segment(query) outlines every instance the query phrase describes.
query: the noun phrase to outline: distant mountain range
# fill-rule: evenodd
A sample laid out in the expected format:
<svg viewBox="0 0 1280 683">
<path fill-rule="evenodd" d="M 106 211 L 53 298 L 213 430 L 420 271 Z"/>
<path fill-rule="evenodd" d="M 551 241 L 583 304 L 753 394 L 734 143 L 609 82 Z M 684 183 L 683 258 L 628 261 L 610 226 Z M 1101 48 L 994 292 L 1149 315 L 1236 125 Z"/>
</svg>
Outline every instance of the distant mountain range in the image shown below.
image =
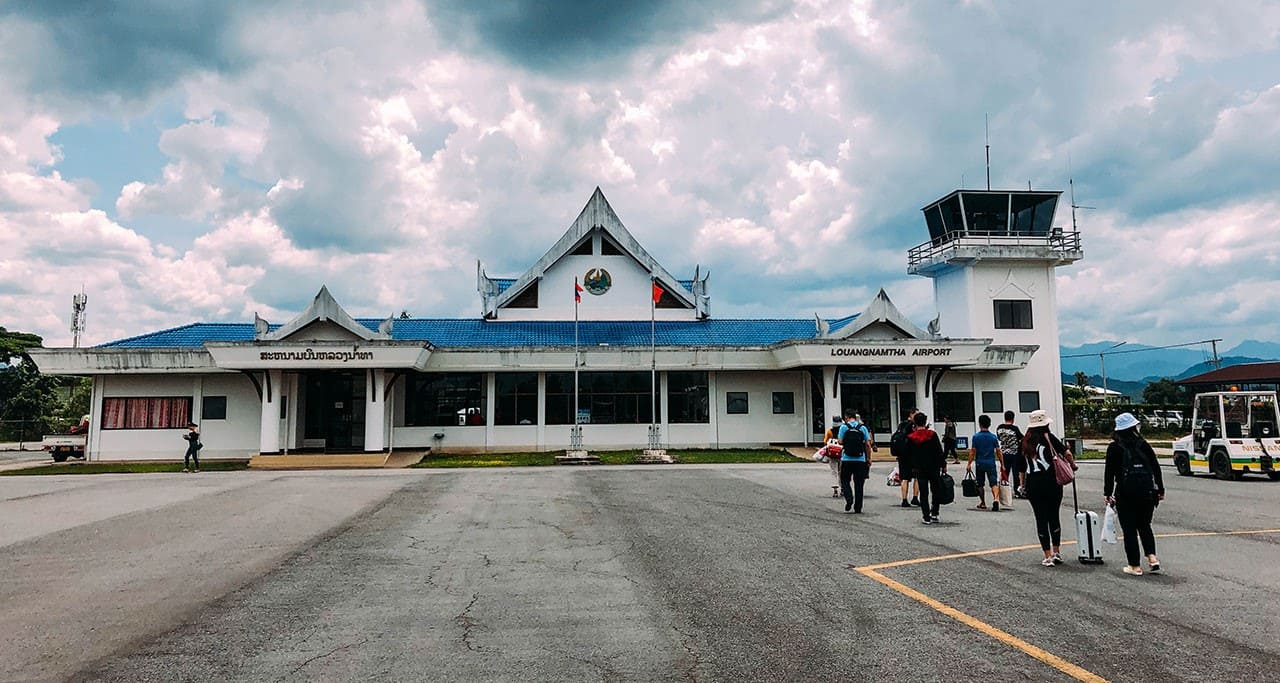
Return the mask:
<svg viewBox="0 0 1280 683">
<path fill-rule="evenodd" d="M 1141 388 L 1148 382 L 1167 377 L 1180 380 L 1212 369 L 1212 355 L 1209 346 L 1163 349 L 1136 343 L 1127 343 L 1117 348 L 1111 349 L 1118 342 L 1098 342 L 1075 347 L 1064 346 L 1060 348 L 1063 376 L 1071 378 L 1078 370 L 1099 378 L 1096 386 L 1101 386 L 1099 353 L 1106 353 L 1105 359 L 1108 389 L 1129 392 L 1116 385 L 1117 382 L 1131 382 L 1139 385 L 1137 396 L 1141 396 Z M 1247 340 L 1230 349 L 1219 349 L 1220 360 L 1223 367 L 1245 363 L 1280 359 L 1280 343 Z"/>
</svg>

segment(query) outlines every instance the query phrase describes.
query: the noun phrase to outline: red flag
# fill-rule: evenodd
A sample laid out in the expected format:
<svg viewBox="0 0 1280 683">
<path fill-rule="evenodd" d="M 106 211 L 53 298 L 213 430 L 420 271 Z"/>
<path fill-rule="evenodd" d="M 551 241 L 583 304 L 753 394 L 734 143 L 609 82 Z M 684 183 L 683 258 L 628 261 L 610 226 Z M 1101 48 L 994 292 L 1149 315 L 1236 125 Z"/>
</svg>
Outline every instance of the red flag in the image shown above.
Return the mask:
<svg viewBox="0 0 1280 683">
<path fill-rule="evenodd" d="M 581 294 L 584 290 L 575 277 L 574 289 L 574 293 L 575 303 L 581 303 Z"/>
<path fill-rule="evenodd" d="M 654 304 L 658 303 L 662 296 L 665 292 L 655 281 L 653 284 L 652 299 Z"/>
</svg>

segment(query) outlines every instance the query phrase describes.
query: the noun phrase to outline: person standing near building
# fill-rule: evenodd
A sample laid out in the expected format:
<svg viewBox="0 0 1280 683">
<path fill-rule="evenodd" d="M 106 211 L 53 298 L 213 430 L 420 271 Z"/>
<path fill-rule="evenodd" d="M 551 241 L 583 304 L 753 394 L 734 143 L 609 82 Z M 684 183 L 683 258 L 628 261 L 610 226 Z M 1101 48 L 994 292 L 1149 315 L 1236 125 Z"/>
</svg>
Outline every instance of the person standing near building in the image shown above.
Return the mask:
<svg viewBox="0 0 1280 683">
<path fill-rule="evenodd" d="M 1114 437 L 1107 450 L 1104 477 L 1104 500 L 1114 506 L 1124 537 L 1124 545 L 1128 564 L 1123 570 L 1126 574 L 1139 575 L 1143 573 L 1140 562 L 1139 541 L 1147 559 L 1149 571 L 1154 573 L 1160 570 L 1159 560 L 1155 553 L 1155 540 L 1151 525 L 1154 510 L 1164 498 L 1165 492 L 1160 466 L 1152 448 L 1139 433 L 1139 421 L 1129 412 L 1116 416 Z"/>
<path fill-rule="evenodd" d="M 1023 475 L 1023 467 L 1020 454 L 1024 435 L 1020 429 L 1014 423 L 1015 415 L 1014 411 L 1005 411 L 1003 424 L 998 426 L 995 433 L 1000 443 L 1003 460 L 1004 471 L 1009 476 L 1014 498 L 1023 498 L 1021 487 Z"/>
<path fill-rule="evenodd" d="M 1023 440 L 1021 452 L 1026 464 L 1026 476 L 1025 480 L 1026 497 L 1033 508 L 1037 533 L 1044 555 L 1041 565 L 1049 567 L 1063 563 L 1060 553 L 1061 537 L 1060 509 L 1063 496 L 1063 486 L 1057 483 L 1053 462 L 1059 457 L 1064 457 L 1076 468 L 1070 451 L 1063 442 L 1048 431 L 1052 421 L 1042 409 L 1030 413 L 1028 428 Z"/>
<path fill-rule="evenodd" d="M 1000 445 L 998 438 L 990 431 L 991 418 L 984 414 L 978 417 L 979 431 L 972 436 L 969 459 L 966 470 L 971 472 L 976 469 L 980 502 L 977 508 L 986 509 L 984 490 L 984 479 L 991 490 L 993 501 L 991 509 L 999 512 L 999 490 L 997 474 L 998 468 L 1000 477 L 1004 475 L 1000 461 L 998 457 Z"/>
<path fill-rule="evenodd" d="M 870 431 L 856 419 L 856 413 L 851 410 L 845 410 L 845 422 L 839 430 L 839 438 L 843 447 L 840 462 L 840 479 L 841 491 L 846 501 L 845 512 L 852 510 L 855 514 L 861 514 L 865 482 L 868 476 L 872 457 L 870 443 Z M 850 485 L 851 479 L 853 484 L 852 489 Z"/>
<path fill-rule="evenodd" d="M 919 485 L 914 479 L 913 468 L 910 461 L 909 444 L 907 437 L 914 429 L 914 417 L 919 411 L 914 407 L 907 413 L 907 419 L 900 423 L 890 441 L 890 453 L 896 458 L 901 484 L 901 494 L 902 498 L 901 507 L 910 507 L 914 505 L 919 505 Z M 913 496 L 908 500 L 908 490 L 910 486 Z"/>
<path fill-rule="evenodd" d="M 942 441 L 945 457 L 952 463 L 958 463 L 957 444 L 958 443 L 956 425 L 950 416 L 944 416 L 944 431 Z"/>
<path fill-rule="evenodd" d="M 184 457 L 184 467 L 182 472 L 199 472 L 199 468 L 198 451 L 203 447 L 200 438 L 199 427 L 193 422 L 187 424 L 188 431 L 183 437 L 188 443 Z"/>
<path fill-rule="evenodd" d="M 946 460 L 938 434 L 928 427 L 928 416 L 921 411 L 914 416 L 914 430 L 907 436 L 910 461 L 914 468 L 913 476 L 919 485 L 919 502 L 925 526 L 939 521 L 939 504 L 938 495 L 941 485 L 941 475 L 946 469 Z"/>
<path fill-rule="evenodd" d="M 840 498 L 840 458 L 837 456 L 832 456 L 829 451 L 840 450 L 836 448 L 831 448 L 832 444 L 839 445 L 839 431 L 844 422 L 839 415 L 832 415 L 832 425 L 826 432 L 824 436 L 824 448 L 827 448 L 829 461 L 828 463 L 835 483 L 832 486 L 832 498 Z"/>
</svg>

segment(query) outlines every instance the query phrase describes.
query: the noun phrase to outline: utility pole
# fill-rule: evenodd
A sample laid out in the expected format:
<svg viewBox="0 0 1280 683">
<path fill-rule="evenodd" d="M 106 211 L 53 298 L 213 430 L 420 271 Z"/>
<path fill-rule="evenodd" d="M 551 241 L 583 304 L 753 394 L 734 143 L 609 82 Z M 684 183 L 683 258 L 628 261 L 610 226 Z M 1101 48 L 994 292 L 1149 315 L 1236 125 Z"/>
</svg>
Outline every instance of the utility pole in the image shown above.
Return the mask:
<svg viewBox="0 0 1280 683">
<path fill-rule="evenodd" d="M 1127 341 L 1122 341 L 1112 346 L 1098 354 L 1100 359 L 1101 373 L 1103 381 L 1103 402 L 1106 403 L 1110 402 L 1109 392 L 1107 386 L 1107 379 L 1105 367 L 1105 356 L 1106 352 L 1127 344 Z"/>
<path fill-rule="evenodd" d="M 1221 370 L 1221 362 L 1219 357 L 1217 351 L 1216 345 L 1218 340 L 1214 339 L 1216 340 L 1211 340 L 1212 348 L 1212 353 L 1213 357 L 1212 359 L 1215 370 Z"/>
</svg>

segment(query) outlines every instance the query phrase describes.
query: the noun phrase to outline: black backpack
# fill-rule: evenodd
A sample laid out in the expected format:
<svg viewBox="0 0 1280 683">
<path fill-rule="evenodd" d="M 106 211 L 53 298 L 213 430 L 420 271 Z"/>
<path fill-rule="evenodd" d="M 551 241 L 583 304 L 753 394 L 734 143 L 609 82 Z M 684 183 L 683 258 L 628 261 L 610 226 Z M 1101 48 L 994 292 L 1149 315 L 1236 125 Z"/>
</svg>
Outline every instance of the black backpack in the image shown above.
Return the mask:
<svg viewBox="0 0 1280 683">
<path fill-rule="evenodd" d="M 842 440 L 842 453 L 847 455 L 851 458 L 866 458 L 866 441 L 861 425 L 855 426 L 849 424 L 849 428 L 845 430 L 845 435 Z"/>
<path fill-rule="evenodd" d="M 907 435 L 910 431 L 909 422 L 904 422 L 891 437 L 890 446 L 890 453 L 896 458 L 905 458 L 908 452 L 907 443 Z"/>
<path fill-rule="evenodd" d="M 1150 462 L 1139 450 L 1139 445 L 1120 444 L 1123 451 L 1122 469 L 1120 475 L 1120 485 L 1126 495 L 1139 497 L 1154 496 L 1158 491 Z"/>
</svg>

